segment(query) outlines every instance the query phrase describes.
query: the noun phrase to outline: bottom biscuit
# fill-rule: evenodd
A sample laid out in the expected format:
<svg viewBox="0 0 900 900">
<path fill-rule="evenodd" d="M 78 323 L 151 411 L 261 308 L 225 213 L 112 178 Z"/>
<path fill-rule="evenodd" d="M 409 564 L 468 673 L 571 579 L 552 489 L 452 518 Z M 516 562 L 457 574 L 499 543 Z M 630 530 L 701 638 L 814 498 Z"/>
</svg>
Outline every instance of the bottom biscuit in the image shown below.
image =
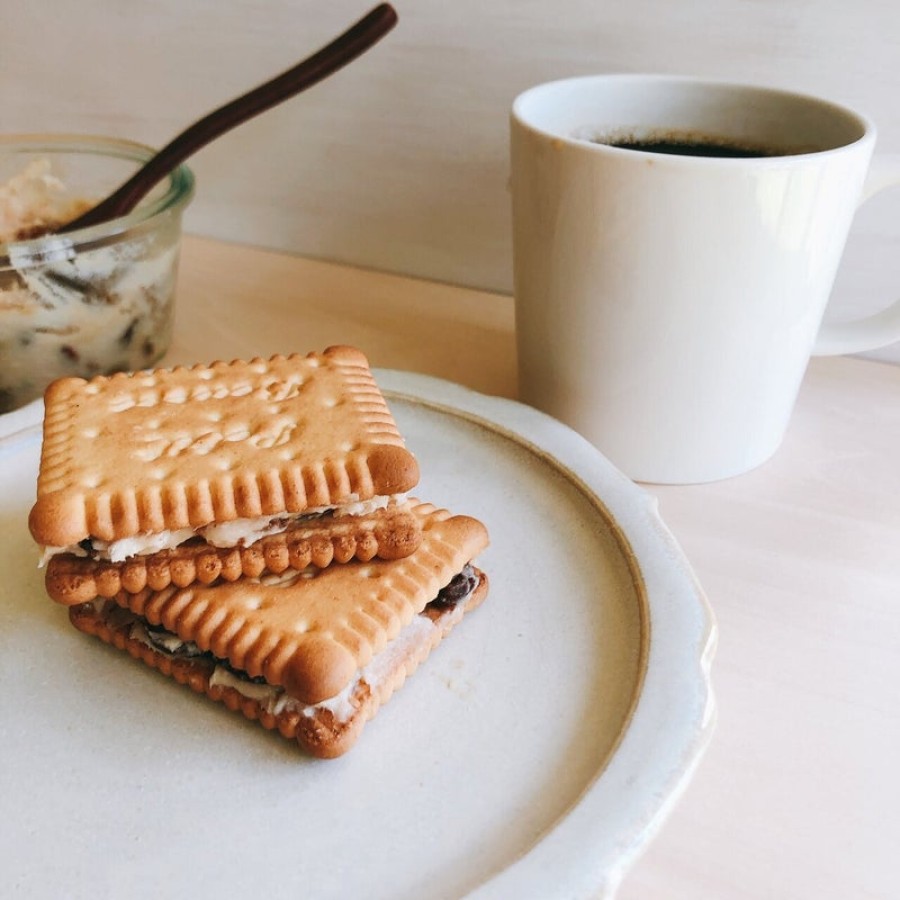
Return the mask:
<svg viewBox="0 0 900 900">
<path fill-rule="evenodd" d="M 139 593 L 145 589 L 162 590 L 172 584 L 182 588 L 195 583 L 210 584 L 218 579 L 232 582 L 242 577 L 257 577 L 265 573 L 279 574 L 288 569 L 300 571 L 309 566 L 322 569 L 335 562 L 344 563 L 354 559 L 365 561 L 375 558 L 389 560 L 400 559 L 413 553 L 421 541 L 421 525 L 414 513 L 414 503 L 403 502 L 362 514 L 331 515 L 303 518 L 284 526 L 284 530 L 263 537 L 246 546 L 216 547 L 196 537 L 174 548 L 145 555 L 136 555 L 124 562 L 112 562 L 64 553 L 52 556 L 48 561 L 45 582 L 49 597 L 65 606 L 88 602 L 98 596 L 111 598 L 121 591 Z"/>
<path fill-rule="evenodd" d="M 356 677 L 341 694 L 313 706 L 304 705 L 278 688 L 233 669 L 228 663 L 179 640 L 176 636 L 147 625 L 145 621 L 114 602 L 100 599 L 69 608 L 70 620 L 75 627 L 129 653 L 146 664 L 269 729 L 295 741 L 314 756 L 332 759 L 352 748 L 364 726 L 463 617 L 483 602 L 488 592 L 488 576 L 471 566 L 467 578 L 472 588 L 459 600 L 449 597 L 433 601 L 358 673 Z"/>
</svg>

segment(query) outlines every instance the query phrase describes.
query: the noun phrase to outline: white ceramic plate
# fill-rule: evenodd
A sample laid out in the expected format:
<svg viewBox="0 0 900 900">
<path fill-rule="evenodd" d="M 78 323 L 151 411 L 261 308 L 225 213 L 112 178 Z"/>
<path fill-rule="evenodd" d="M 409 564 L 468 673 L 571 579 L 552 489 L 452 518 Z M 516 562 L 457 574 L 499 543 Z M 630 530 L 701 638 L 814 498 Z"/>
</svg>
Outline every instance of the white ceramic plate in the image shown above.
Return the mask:
<svg viewBox="0 0 900 900">
<path fill-rule="evenodd" d="M 38 433 L 43 412 L 43 401 L 38 399 L 16 410 L 0 415 L 0 452 L 5 447 L 13 445 L 28 437 Z"/>
<path fill-rule="evenodd" d="M 70 628 L 65 610 L 45 598 L 25 520 L 33 498 L 39 443 L 32 432 L 0 445 L 0 564 L 5 575 L 0 612 L 3 741 L 0 782 L 5 812 L 0 843 L 4 881 L 28 896 L 100 897 L 223 896 L 331 898 L 565 898 L 609 895 L 685 786 L 708 739 L 714 714 L 708 673 L 716 633 L 709 609 L 680 549 L 657 515 L 653 500 L 568 428 L 520 404 L 479 395 L 445 382 L 399 372 L 378 372 L 379 381 L 423 472 L 417 496 L 484 520 L 493 542 L 480 560 L 492 583 L 489 600 L 465 621 L 367 727 L 353 751 L 336 761 L 309 760 L 290 744 Z"/>
</svg>

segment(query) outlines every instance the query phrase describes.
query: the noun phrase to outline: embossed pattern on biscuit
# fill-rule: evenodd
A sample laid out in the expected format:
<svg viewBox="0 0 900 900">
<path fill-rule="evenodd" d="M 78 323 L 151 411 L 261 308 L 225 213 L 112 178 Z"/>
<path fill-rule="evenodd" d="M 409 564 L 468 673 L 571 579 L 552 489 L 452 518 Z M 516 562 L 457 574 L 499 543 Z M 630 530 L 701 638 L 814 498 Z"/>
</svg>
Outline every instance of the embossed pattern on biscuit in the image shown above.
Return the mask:
<svg viewBox="0 0 900 900">
<path fill-rule="evenodd" d="M 333 347 L 321 353 L 158 370 L 147 373 L 123 373 L 91 379 L 66 378 L 55 383 L 46 391 L 44 435 L 36 503 L 29 519 L 32 535 L 44 546 L 67 546 L 90 536 L 106 540 L 285 512 L 301 512 L 310 507 L 338 505 L 354 495 L 362 498 L 409 491 L 418 481 L 418 466 L 408 451 L 362 353 L 350 347 Z"/>
<path fill-rule="evenodd" d="M 422 521 L 422 542 L 414 555 L 392 562 L 376 560 L 259 579 L 242 579 L 236 582 L 116 595 L 115 601 L 155 625 L 159 624 L 255 677 L 261 676 L 303 702 L 312 705 L 340 693 L 357 671 L 431 601 L 445 584 L 488 544 L 487 530 L 477 519 L 452 515 L 427 503 L 413 507 Z"/>
</svg>

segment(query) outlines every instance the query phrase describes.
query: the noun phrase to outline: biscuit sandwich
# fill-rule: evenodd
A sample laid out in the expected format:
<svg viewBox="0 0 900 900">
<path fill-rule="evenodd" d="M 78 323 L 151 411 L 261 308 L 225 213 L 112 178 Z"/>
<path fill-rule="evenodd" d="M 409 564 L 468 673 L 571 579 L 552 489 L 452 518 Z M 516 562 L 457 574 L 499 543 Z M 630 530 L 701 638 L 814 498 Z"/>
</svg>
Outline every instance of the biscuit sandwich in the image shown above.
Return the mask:
<svg viewBox="0 0 900 900">
<path fill-rule="evenodd" d="M 243 577 L 236 581 L 120 593 L 70 607 L 69 616 L 76 628 L 104 640 L 190 688 L 297 742 L 315 756 L 329 758 L 343 754 L 354 744 L 362 728 L 461 618 L 482 602 L 488 591 L 487 577 L 472 562 L 488 543 L 487 531 L 478 520 L 412 501 L 412 512 L 421 527 L 421 542 L 413 554 L 397 560 L 353 560 L 341 565 Z"/>
<path fill-rule="evenodd" d="M 47 591 L 54 600 L 70 606 L 101 598 L 255 578 L 351 561 L 396 560 L 412 554 L 421 540 L 421 526 L 405 495 L 418 483 L 418 463 L 408 451 L 362 353 L 350 347 L 332 347 L 322 352 L 91 378 L 65 378 L 51 384 L 45 395 L 44 433 L 36 501 L 29 517 L 30 533 L 43 549 Z"/>
</svg>

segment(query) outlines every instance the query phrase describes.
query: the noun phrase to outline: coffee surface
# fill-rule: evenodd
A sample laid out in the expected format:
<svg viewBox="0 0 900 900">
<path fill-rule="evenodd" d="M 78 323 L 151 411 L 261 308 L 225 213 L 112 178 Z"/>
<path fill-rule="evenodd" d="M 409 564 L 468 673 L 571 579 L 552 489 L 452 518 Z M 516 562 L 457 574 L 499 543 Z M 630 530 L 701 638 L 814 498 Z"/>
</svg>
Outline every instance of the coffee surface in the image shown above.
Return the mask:
<svg viewBox="0 0 900 900">
<path fill-rule="evenodd" d="M 734 158 L 757 158 L 784 155 L 783 151 L 757 146 L 746 146 L 722 140 L 708 139 L 673 138 L 650 138 L 638 140 L 606 141 L 597 141 L 617 148 L 655 153 L 699 157 Z"/>
</svg>

